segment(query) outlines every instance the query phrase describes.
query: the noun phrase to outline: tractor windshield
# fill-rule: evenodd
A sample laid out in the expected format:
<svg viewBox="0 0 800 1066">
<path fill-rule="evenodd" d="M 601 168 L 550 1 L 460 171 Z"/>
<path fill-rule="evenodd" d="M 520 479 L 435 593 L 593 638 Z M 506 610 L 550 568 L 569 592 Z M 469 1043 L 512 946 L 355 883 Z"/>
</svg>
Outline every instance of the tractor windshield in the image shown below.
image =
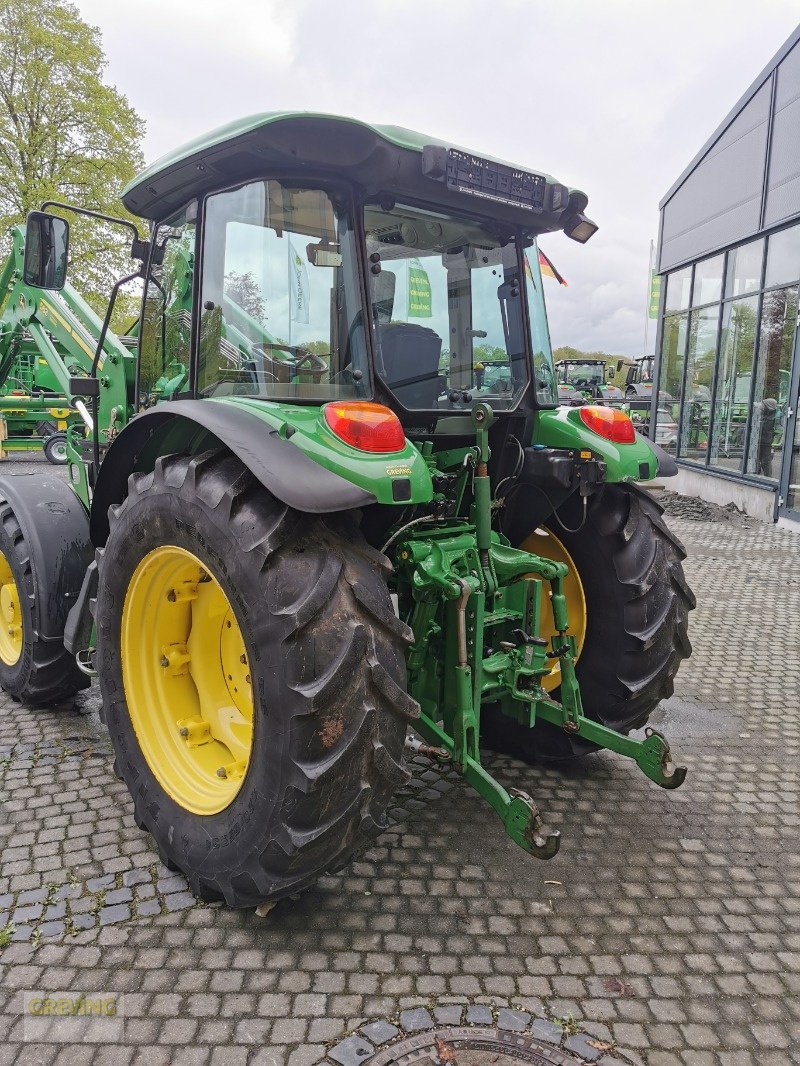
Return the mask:
<svg viewBox="0 0 800 1066">
<path fill-rule="evenodd" d="M 376 334 L 376 371 L 404 407 L 414 410 L 465 410 L 478 398 L 499 410 L 515 407 L 532 375 L 540 404 L 554 404 L 554 374 L 535 243 L 523 251 L 512 234 L 501 234 L 481 222 L 407 206 L 366 206 L 365 227 L 370 270 L 372 308 Z M 521 275 L 524 270 L 530 314 L 530 342 L 534 359 L 533 376 L 529 366 Z"/>
<path fill-rule="evenodd" d="M 561 377 L 562 382 L 579 388 L 584 387 L 603 386 L 605 382 L 605 367 L 603 363 L 597 362 L 568 362 L 563 364 L 563 369 Z"/>
</svg>

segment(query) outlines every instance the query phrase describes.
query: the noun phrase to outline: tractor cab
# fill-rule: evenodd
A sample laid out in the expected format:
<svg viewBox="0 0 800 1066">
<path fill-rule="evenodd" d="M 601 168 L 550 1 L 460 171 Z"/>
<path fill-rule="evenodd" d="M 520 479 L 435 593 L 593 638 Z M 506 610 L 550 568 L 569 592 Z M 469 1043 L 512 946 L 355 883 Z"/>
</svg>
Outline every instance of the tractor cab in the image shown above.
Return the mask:
<svg viewBox="0 0 800 1066">
<path fill-rule="evenodd" d="M 152 242 L 141 327 L 138 409 L 175 397 L 235 397 L 304 405 L 343 401 L 377 401 L 396 411 L 405 427 L 425 427 L 431 432 L 455 432 L 447 417 L 467 414 L 478 399 L 499 413 L 553 407 L 558 403 L 536 242 L 539 233 L 560 229 L 582 242 L 597 228 L 582 214 L 588 198 L 543 174 L 463 151 L 406 130 L 372 126 L 328 116 L 258 115 L 154 164 L 124 192 L 125 206 L 151 220 Z"/>
</svg>

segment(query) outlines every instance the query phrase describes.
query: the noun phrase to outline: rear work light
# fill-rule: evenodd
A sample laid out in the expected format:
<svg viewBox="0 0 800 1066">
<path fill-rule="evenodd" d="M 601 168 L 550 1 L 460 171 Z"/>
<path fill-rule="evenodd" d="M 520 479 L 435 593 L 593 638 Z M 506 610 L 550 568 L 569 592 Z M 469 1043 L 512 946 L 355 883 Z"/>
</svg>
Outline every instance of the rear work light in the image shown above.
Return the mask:
<svg viewBox="0 0 800 1066">
<path fill-rule="evenodd" d="M 379 404 L 368 402 L 340 402 L 326 404 L 323 409 L 325 421 L 330 429 L 339 439 L 358 450 L 374 453 L 392 453 L 402 451 L 406 444 L 404 431 L 396 414 L 387 407 Z"/>
<path fill-rule="evenodd" d="M 595 406 L 585 406 L 578 409 L 582 421 L 589 429 L 606 439 L 619 444 L 629 444 L 635 441 L 635 431 L 633 423 L 629 415 L 624 412 L 614 408 Z"/>
</svg>

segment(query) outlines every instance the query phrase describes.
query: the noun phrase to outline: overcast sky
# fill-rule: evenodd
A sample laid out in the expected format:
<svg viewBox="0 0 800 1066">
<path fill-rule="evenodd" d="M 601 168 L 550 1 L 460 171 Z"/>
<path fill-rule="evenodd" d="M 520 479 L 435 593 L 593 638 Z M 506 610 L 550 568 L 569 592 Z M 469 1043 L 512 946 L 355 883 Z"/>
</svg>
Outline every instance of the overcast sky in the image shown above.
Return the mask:
<svg viewBox="0 0 800 1066">
<path fill-rule="evenodd" d="M 649 244 L 657 235 L 659 200 L 763 67 L 793 31 L 800 16 L 797 0 L 444 0 L 135 0 L 76 0 L 84 19 L 101 28 L 109 64 L 107 76 L 129 99 L 146 122 L 145 154 L 148 162 L 202 132 L 250 112 L 285 109 L 326 111 L 406 126 L 549 173 L 589 194 L 588 214 L 600 224 L 600 232 L 583 248 L 556 233 L 541 244 L 570 285 L 547 284 L 552 343 L 638 355 L 643 351 Z"/>
</svg>

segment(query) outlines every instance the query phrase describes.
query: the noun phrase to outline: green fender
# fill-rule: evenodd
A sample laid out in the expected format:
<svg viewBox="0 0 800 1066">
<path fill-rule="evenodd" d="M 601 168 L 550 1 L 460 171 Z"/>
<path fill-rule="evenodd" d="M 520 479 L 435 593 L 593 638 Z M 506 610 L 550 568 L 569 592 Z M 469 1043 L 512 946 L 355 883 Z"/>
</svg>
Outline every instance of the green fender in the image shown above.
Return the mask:
<svg viewBox="0 0 800 1066">
<path fill-rule="evenodd" d="M 606 481 L 612 483 L 653 480 L 657 476 L 672 476 L 678 471 L 674 461 L 664 450 L 636 431 L 634 442 L 627 444 L 619 444 L 604 438 L 584 424 L 580 417 L 580 408 L 562 406 L 558 408 L 539 412 L 536 422 L 532 443 L 558 448 L 569 448 L 590 451 L 607 465 Z"/>
</svg>

